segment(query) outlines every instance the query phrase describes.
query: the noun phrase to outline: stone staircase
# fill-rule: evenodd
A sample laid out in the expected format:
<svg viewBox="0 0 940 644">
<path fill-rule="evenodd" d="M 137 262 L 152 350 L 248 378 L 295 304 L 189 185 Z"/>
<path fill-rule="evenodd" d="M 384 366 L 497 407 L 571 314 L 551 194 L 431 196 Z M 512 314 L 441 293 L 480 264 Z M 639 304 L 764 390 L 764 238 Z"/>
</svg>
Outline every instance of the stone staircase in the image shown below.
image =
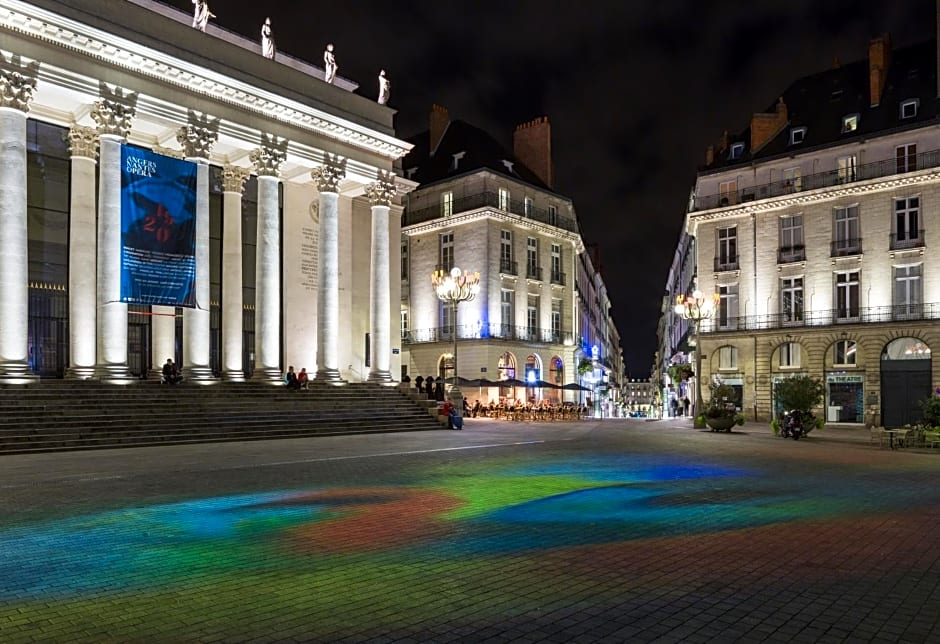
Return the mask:
<svg viewBox="0 0 940 644">
<path fill-rule="evenodd" d="M 356 382 L 339 387 L 311 382 L 308 391 L 295 391 L 253 383 L 224 383 L 210 386 L 186 384 L 171 386 L 147 382 L 126 386 L 105 385 L 95 381 L 70 381 L 54 380 L 30 385 L 0 387 L 0 454 L 286 438 L 326 435 L 431 430 L 442 429 L 433 402 L 419 400 L 396 388 Z"/>
</svg>

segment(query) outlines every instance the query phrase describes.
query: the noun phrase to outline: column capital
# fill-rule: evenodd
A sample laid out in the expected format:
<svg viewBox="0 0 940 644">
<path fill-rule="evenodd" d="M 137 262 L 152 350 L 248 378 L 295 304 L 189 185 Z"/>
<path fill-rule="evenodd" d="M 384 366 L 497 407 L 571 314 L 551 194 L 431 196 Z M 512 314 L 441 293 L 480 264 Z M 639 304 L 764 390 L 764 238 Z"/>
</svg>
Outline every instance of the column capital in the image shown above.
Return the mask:
<svg viewBox="0 0 940 644">
<path fill-rule="evenodd" d="M 96 124 L 99 135 L 114 135 L 126 140 L 131 128 L 131 122 L 136 114 L 137 93 L 126 91 L 116 86 L 113 90 L 102 82 L 101 87 L 101 98 L 95 102 L 90 115 Z"/>
<path fill-rule="evenodd" d="M 263 135 L 262 138 L 261 146 L 251 151 L 249 158 L 254 168 L 255 173 L 260 176 L 265 176 L 278 177 L 281 164 L 285 161 L 286 157 L 287 144 L 287 140 L 268 135 Z"/>
<path fill-rule="evenodd" d="M 312 170 L 311 176 L 316 183 L 319 192 L 328 192 L 337 193 L 339 190 L 339 183 L 346 177 L 346 164 L 347 160 L 337 155 L 326 154 L 324 164 Z"/>
<path fill-rule="evenodd" d="M 243 195 L 244 184 L 250 175 L 250 169 L 232 165 L 225 165 L 222 169 L 223 192 L 236 192 Z"/>
<path fill-rule="evenodd" d="M 73 125 L 64 138 L 68 142 L 70 151 L 72 157 L 82 157 L 94 160 L 97 158 L 98 138 L 98 134 L 95 128 Z"/>
<path fill-rule="evenodd" d="M 189 123 L 179 128 L 177 132 L 177 140 L 187 158 L 195 158 L 208 159 L 212 148 L 218 138 L 219 119 L 203 114 L 189 111 Z"/>
<path fill-rule="evenodd" d="M 383 170 L 379 170 L 377 181 L 368 185 L 365 190 L 365 194 L 369 199 L 372 206 L 381 206 L 390 207 L 393 199 L 397 193 L 397 188 L 394 181 L 395 177 L 394 174 Z"/>
<path fill-rule="evenodd" d="M 14 54 L 9 59 L 4 55 L 0 55 L 0 107 L 14 108 L 27 113 L 36 85 L 39 66 L 38 62 L 23 64 L 19 56 Z"/>
</svg>

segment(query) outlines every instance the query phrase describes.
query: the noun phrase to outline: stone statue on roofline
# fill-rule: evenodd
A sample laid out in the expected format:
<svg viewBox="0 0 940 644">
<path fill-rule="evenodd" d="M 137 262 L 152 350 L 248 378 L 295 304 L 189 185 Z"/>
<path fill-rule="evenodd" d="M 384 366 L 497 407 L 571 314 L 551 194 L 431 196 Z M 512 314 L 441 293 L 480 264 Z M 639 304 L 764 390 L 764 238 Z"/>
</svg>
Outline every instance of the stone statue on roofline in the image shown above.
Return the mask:
<svg viewBox="0 0 940 644">
<path fill-rule="evenodd" d="M 324 61 L 325 77 L 324 79 L 326 83 L 332 84 L 336 76 L 338 68 L 333 51 L 334 47 L 332 43 L 328 44 L 324 53 Z"/>
<path fill-rule="evenodd" d="M 203 32 L 205 32 L 209 19 L 217 16 L 210 11 L 207 0 L 192 0 L 194 7 L 193 27 Z"/>
<path fill-rule="evenodd" d="M 385 70 L 384 69 L 380 71 L 378 79 L 379 89 L 379 93 L 377 101 L 380 105 L 386 105 L 390 97 L 390 82 L 386 76 Z"/>
<path fill-rule="evenodd" d="M 266 18 L 261 30 L 261 46 L 262 54 L 265 58 L 273 60 L 275 55 L 275 43 L 273 37 L 270 18 Z"/>
</svg>

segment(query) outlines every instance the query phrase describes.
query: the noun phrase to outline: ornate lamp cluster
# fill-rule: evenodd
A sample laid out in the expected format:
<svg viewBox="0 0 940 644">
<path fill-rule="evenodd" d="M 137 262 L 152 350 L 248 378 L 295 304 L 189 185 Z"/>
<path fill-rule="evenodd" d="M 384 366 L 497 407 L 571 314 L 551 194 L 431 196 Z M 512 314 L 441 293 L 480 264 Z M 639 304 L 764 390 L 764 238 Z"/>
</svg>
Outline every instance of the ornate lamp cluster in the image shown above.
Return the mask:
<svg viewBox="0 0 940 644">
<path fill-rule="evenodd" d="M 711 297 L 707 297 L 698 288 L 690 295 L 678 295 L 674 309 L 675 313 L 685 319 L 692 321 L 696 348 L 695 353 L 696 362 L 695 367 L 695 378 L 696 392 L 693 409 L 693 419 L 697 424 L 701 409 L 702 387 L 701 369 L 702 353 L 699 338 L 699 333 L 702 320 L 710 318 L 718 309 L 720 294 L 714 293 Z"/>
<path fill-rule="evenodd" d="M 435 270 L 432 276 L 432 285 L 439 299 L 446 302 L 455 303 L 472 300 L 479 293 L 480 272 L 469 273 L 455 267 L 449 273 L 442 269 Z"/>
</svg>

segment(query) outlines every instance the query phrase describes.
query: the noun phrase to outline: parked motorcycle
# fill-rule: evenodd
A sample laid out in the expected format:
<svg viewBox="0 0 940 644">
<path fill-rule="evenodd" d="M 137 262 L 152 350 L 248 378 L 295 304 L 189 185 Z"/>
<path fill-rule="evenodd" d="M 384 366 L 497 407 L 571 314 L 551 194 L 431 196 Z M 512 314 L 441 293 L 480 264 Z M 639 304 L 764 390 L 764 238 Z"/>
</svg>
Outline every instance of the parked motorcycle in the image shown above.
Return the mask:
<svg viewBox="0 0 940 644">
<path fill-rule="evenodd" d="M 792 410 L 784 413 L 781 424 L 781 437 L 788 438 L 792 437 L 795 440 L 799 440 L 805 433 L 804 431 L 802 413 L 798 410 Z"/>
</svg>

